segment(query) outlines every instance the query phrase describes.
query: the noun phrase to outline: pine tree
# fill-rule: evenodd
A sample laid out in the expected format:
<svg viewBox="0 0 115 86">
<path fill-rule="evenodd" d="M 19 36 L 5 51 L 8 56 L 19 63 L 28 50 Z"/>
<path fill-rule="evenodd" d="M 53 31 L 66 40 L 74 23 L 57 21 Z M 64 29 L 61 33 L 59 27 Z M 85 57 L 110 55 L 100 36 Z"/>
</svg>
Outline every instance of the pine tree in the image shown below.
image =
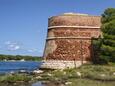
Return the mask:
<svg viewBox="0 0 115 86">
<path fill-rule="evenodd" d="M 115 62 L 115 8 L 109 8 L 107 9 L 106 9 L 102 15 L 102 25 L 101 29 L 103 34 L 103 40 L 102 44 L 100 48 L 101 49 L 100 52 L 101 50 L 100 57 L 100 58 L 105 60 L 107 62 L 111 61 L 109 62 Z"/>
</svg>

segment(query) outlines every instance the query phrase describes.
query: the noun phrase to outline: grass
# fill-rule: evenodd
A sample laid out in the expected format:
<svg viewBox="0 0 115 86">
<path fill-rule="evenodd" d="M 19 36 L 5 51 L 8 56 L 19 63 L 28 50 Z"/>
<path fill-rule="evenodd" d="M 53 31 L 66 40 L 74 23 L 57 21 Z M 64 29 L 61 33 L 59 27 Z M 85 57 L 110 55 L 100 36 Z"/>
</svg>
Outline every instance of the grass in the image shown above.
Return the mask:
<svg viewBox="0 0 115 86">
<path fill-rule="evenodd" d="M 25 74 L 16 74 L 12 75 L 10 74 L 8 75 L 4 75 L 0 76 L 0 82 L 6 82 L 10 83 L 19 82 L 27 82 L 31 80 L 32 78 L 32 76 L 29 76 Z"/>
<path fill-rule="evenodd" d="M 114 86 L 115 84 L 115 64 L 103 65 L 96 65 L 91 64 L 87 65 L 84 65 L 78 68 L 71 69 L 59 70 L 55 70 L 47 71 L 41 74 L 34 75 L 22 74 L 17 74 L 11 75 L 11 74 L 3 76 L 2 74 L 0 77 L 0 82 L 7 82 L 9 83 L 22 82 L 39 81 L 47 81 L 49 82 L 45 84 L 47 84 L 51 83 L 50 84 L 49 86 L 61 86 L 62 83 L 65 86 Z"/>
<path fill-rule="evenodd" d="M 37 80 L 45 80 L 50 81 L 50 82 L 55 84 L 54 86 L 58 86 L 56 84 L 64 84 L 64 85 L 66 84 L 68 86 L 77 86 L 75 85 L 82 86 L 87 86 L 85 85 L 90 86 L 114 86 L 115 84 L 115 68 L 113 64 L 111 65 L 95 65 L 89 64 L 91 65 L 84 65 L 78 68 L 70 69 L 60 70 L 56 70 L 45 73 L 40 75 L 43 78 Z M 67 82 L 71 82 L 71 84 L 69 83 Z"/>
<path fill-rule="evenodd" d="M 73 83 L 66 86 L 114 86 L 115 84 L 115 82 L 111 82 L 99 81 L 87 79 L 71 79 L 67 81 L 71 82 Z"/>
</svg>

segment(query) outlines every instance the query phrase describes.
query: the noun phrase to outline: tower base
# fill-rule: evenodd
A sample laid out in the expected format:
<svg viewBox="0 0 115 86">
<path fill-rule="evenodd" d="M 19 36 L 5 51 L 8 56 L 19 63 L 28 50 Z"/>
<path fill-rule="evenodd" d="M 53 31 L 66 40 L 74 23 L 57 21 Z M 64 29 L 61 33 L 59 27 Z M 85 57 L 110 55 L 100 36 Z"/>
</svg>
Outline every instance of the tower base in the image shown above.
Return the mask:
<svg viewBox="0 0 115 86">
<path fill-rule="evenodd" d="M 55 60 L 45 60 L 47 61 L 43 61 L 43 63 L 40 68 L 41 69 L 61 69 L 74 68 L 80 67 L 81 65 L 87 63 L 91 63 L 88 61 L 82 61 L 84 62 L 80 61 L 69 61 Z"/>
</svg>

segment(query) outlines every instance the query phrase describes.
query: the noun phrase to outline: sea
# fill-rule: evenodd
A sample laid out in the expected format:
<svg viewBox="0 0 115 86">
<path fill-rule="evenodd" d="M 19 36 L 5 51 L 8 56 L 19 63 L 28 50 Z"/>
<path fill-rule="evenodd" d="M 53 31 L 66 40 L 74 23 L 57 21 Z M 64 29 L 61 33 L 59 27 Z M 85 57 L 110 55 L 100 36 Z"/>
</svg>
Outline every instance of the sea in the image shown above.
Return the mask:
<svg viewBox="0 0 115 86">
<path fill-rule="evenodd" d="M 32 72 L 34 70 L 39 69 L 42 64 L 42 62 L 28 61 L 1 61 L 0 64 L 0 74 L 5 74 L 15 72 L 19 72 L 21 70 L 26 70 L 28 72 Z M 10 84 L 0 83 L 0 86 L 59 86 L 61 85 L 52 85 L 52 82 L 50 85 L 48 84 L 43 83 L 40 81 L 38 81 L 34 83 L 29 84 L 31 83 L 28 83 L 16 84 L 17 85 L 13 84 L 15 85 Z"/>
<path fill-rule="evenodd" d="M 4 74 L 12 72 L 18 72 L 22 70 L 27 70 L 25 71 L 30 72 L 34 70 L 39 69 L 39 68 L 42 63 L 42 62 L 26 61 L 12 61 L 4 62 L 6 61 L 1 61 L 0 64 L 0 74 Z"/>
</svg>

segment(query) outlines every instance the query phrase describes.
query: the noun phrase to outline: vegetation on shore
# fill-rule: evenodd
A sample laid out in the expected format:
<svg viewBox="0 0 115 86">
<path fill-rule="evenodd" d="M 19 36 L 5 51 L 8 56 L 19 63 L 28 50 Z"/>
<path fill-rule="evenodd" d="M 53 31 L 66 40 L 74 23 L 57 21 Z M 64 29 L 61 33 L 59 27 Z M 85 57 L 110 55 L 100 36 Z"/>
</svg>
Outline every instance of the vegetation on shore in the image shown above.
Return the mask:
<svg viewBox="0 0 115 86">
<path fill-rule="evenodd" d="M 0 61 L 4 61 L 15 60 L 22 60 L 22 59 L 26 61 L 42 61 L 44 59 L 42 57 L 34 56 L 28 56 L 16 55 L 6 55 L 0 54 Z"/>
<path fill-rule="evenodd" d="M 40 81 L 44 81 L 48 82 L 45 84 L 49 84 L 51 82 L 53 84 L 65 84 L 67 86 L 74 86 L 78 85 L 82 86 L 86 86 L 86 83 L 89 86 L 94 85 L 92 86 L 97 86 L 96 84 L 100 84 L 98 86 L 114 86 L 115 82 L 115 64 L 107 65 L 96 65 L 91 64 L 87 65 L 84 65 L 78 68 L 71 69 L 59 70 L 50 70 L 45 72 L 45 69 L 43 73 L 35 74 L 28 74 L 30 75 L 26 74 L 10 74 L 3 76 L 0 77 L 0 82 L 2 83 L 7 82 L 7 83 L 24 82 L 31 82 Z M 108 85 L 106 84 L 107 82 L 108 84 Z"/>
<path fill-rule="evenodd" d="M 32 76 L 30 76 L 26 74 L 12 74 L 14 75 L 10 74 L 5 74 L 7 75 L 1 75 L 0 78 L 0 82 L 3 83 L 9 83 L 22 82 L 27 82 L 31 80 Z"/>
<path fill-rule="evenodd" d="M 115 82 L 115 67 L 112 66 L 114 65 L 94 65 L 90 64 L 88 65 L 84 65 L 78 68 L 70 69 L 60 70 L 56 70 L 48 72 L 44 74 L 41 74 L 38 80 L 46 80 L 57 83 L 70 84 L 66 86 L 76 86 L 77 84 L 81 86 L 84 85 L 82 86 L 87 86 L 85 85 L 89 86 L 94 85 L 92 86 L 97 86 L 96 84 L 98 84 L 96 83 L 100 84 L 99 86 L 108 86 L 106 85 L 106 81 L 107 82 L 111 85 L 107 85 L 110 86 L 114 86 Z M 113 83 L 114 81 L 114 85 Z"/>
</svg>

